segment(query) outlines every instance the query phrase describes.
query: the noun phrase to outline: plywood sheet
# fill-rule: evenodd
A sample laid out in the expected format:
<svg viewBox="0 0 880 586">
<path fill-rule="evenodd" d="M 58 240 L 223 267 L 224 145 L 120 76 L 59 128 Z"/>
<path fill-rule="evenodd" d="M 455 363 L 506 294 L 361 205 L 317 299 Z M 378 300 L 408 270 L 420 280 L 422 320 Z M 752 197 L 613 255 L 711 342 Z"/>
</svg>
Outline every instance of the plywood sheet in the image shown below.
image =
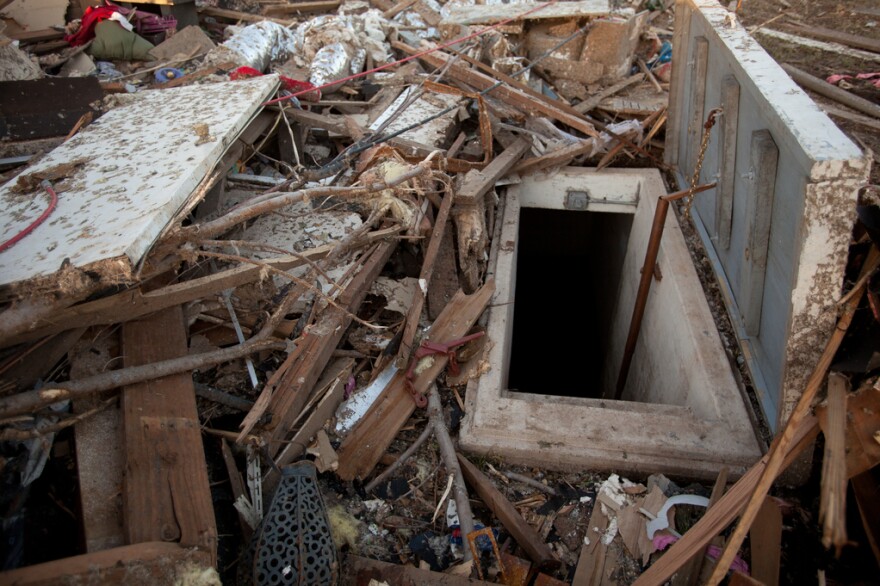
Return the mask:
<svg viewBox="0 0 880 586">
<path fill-rule="evenodd" d="M 44 224 L 0 256 L 1 284 L 9 284 L 54 273 L 65 263 L 79 269 L 106 259 L 124 257 L 136 264 L 234 139 L 278 85 L 278 76 L 265 76 L 258 79 L 146 92 L 114 109 L 22 173 L 46 172 L 63 165 L 78 164 L 72 175 L 58 182 L 59 199 L 57 208 Z M 13 192 L 14 179 L 0 189 L 0 241 L 8 240 L 35 220 L 46 208 L 48 199 L 42 191 L 22 194 Z"/>
</svg>

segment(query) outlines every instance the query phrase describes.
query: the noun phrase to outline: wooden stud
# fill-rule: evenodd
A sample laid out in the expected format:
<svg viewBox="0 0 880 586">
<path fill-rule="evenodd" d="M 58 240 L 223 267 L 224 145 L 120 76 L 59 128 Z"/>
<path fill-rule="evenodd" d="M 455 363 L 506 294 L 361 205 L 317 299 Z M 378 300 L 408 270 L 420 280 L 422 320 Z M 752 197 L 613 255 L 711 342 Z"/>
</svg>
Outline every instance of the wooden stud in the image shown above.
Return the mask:
<svg viewBox="0 0 880 586">
<path fill-rule="evenodd" d="M 216 563 L 217 533 L 191 373 L 183 373 L 125 387 L 122 394 L 123 434 L 125 446 L 125 476 L 123 488 L 123 517 L 126 540 L 131 544 L 150 541 L 178 541 L 185 546 L 196 546 L 209 553 L 212 564 Z M 186 355 L 188 351 L 182 308 L 178 306 L 160 312 L 144 320 L 123 325 L 123 354 L 126 367 L 146 364 Z"/>
<path fill-rule="evenodd" d="M 664 154 L 664 162 L 671 167 L 679 166 L 680 147 L 680 129 L 684 114 L 685 90 L 685 77 L 690 33 L 691 19 L 693 8 L 691 4 L 684 0 L 677 0 L 675 4 L 674 33 L 672 42 L 673 50 L 669 100 L 669 117 L 667 125 L 668 130 L 666 134 Z"/>
<path fill-rule="evenodd" d="M 779 575 L 781 558 L 782 514 L 779 506 L 775 500 L 770 497 L 766 497 L 755 521 L 750 530 L 751 571 L 752 577 L 767 586 L 777 586 L 779 582 Z"/>
</svg>

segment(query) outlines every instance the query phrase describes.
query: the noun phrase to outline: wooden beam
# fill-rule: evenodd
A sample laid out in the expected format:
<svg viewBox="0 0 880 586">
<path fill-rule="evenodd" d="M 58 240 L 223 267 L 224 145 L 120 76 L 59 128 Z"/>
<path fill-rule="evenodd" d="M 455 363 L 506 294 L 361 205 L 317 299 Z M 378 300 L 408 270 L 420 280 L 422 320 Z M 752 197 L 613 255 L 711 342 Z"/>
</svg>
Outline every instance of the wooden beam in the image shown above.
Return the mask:
<svg viewBox="0 0 880 586">
<path fill-rule="evenodd" d="M 0 582 L 12 586 L 53 586 L 66 583 L 101 584 L 124 584 L 132 586 L 152 586 L 156 584 L 169 584 L 180 583 L 184 574 L 189 574 L 193 567 L 205 569 L 212 568 L 213 564 L 208 553 L 169 542 L 145 542 L 62 559 L 0 573 Z"/>
<path fill-rule="evenodd" d="M 330 306 L 323 311 L 308 335 L 301 341 L 297 360 L 283 375 L 270 402 L 268 411 L 272 413 L 272 420 L 266 427 L 266 434 L 269 438 L 268 449 L 273 457 L 280 452 L 289 433 L 291 425 L 299 416 L 320 376 L 352 320 L 352 314 L 356 313 L 373 282 L 378 276 L 397 245 L 396 239 L 379 243 L 372 252 L 367 255 L 362 267 L 336 299 L 338 307 Z"/>
<path fill-rule="evenodd" d="M 140 318 L 151 313 L 198 299 L 258 280 L 265 269 L 261 266 L 247 264 L 205 276 L 145 292 L 138 288 L 67 308 L 54 313 L 51 317 L 33 325 L 30 331 L 17 333 L 8 338 L 0 338 L 0 346 L 8 346 L 33 340 L 67 330 L 89 326 L 115 324 Z M 326 245 L 302 253 L 296 256 L 291 255 L 260 261 L 279 270 L 288 270 L 325 257 L 334 246 Z"/>
<path fill-rule="evenodd" d="M 467 482 L 476 492 L 484 503 L 493 513 L 526 553 L 531 560 L 541 569 L 558 566 L 559 562 L 554 556 L 551 550 L 537 532 L 528 524 L 504 495 L 497 490 L 489 479 L 473 464 L 459 453 L 458 458 L 463 474 Z"/>
<path fill-rule="evenodd" d="M 779 505 L 772 497 L 766 497 L 758 515 L 750 530 L 751 571 L 752 577 L 767 586 L 777 586 L 779 582 L 779 575 L 781 559 L 782 515 Z"/>
<path fill-rule="evenodd" d="M 430 285 L 432 278 L 435 264 L 446 229 L 453 202 L 458 197 L 451 189 L 443 199 L 434 224 L 419 276 L 419 283 L 415 289 L 413 298 L 406 316 L 405 325 L 397 358 L 397 368 L 405 369 L 413 352 L 412 346 L 414 342 L 426 299 L 426 290 Z M 470 171 L 469 174 L 476 171 Z"/>
<path fill-rule="evenodd" d="M 344 566 L 348 571 L 348 577 L 351 584 L 360 584 L 383 583 L 397 585 L 452 586 L 477 586 L 491 583 L 453 574 L 440 573 L 408 566 L 404 566 L 348 554 Z"/>
<path fill-rule="evenodd" d="M 638 73 L 622 80 L 604 89 L 586 100 L 575 105 L 573 108 L 580 113 L 585 114 L 597 107 L 607 98 L 616 94 L 630 86 L 641 82 L 645 80 L 645 75 L 642 73 Z"/>
<path fill-rule="evenodd" d="M 880 390 L 869 385 L 847 396 L 847 419 L 845 443 L 846 447 L 846 468 L 847 478 L 852 478 L 880 464 L 880 445 L 873 436 L 880 426 L 878 421 L 880 410 Z M 816 413 L 823 431 L 828 428 L 827 417 L 828 405 L 822 404 L 817 407 Z"/>
<path fill-rule="evenodd" d="M 798 26 L 797 29 L 800 33 L 813 38 L 825 41 L 834 42 L 877 53 L 880 53 L 880 41 L 875 38 L 871 38 L 816 26 Z"/>
<path fill-rule="evenodd" d="M 294 21 L 259 15 L 243 12 L 212 7 L 205 7 L 199 6 L 197 10 L 199 14 L 236 21 L 251 23 L 256 23 L 268 20 L 286 26 L 296 23 Z"/>
<path fill-rule="evenodd" d="M 523 91 L 502 83 L 487 93 L 492 96 L 527 113 L 539 112 L 582 132 L 589 136 L 598 136 L 596 129 L 587 121 L 581 117 L 564 112 L 561 108 L 533 98 Z M 487 90 L 496 84 L 496 80 L 484 74 L 455 63 L 449 63 L 452 57 L 442 52 L 436 52 L 431 54 L 421 55 L 420 59 L 431 66 L 436 68 L 447 67 L 447 76 L 469 85 L 481 91 Z M 395 42 L 391 46 L 411 55 L 418 54 L 420 51 L 403 43 Z"/>
<path fill-rule="evenodd" d="M 804 88 L 812 91 L 876 118 L 880 118 L 880 106 L 872 102 L 826 82 L 788 64 L 782 63 L 782 68 L 791 76 L 793 80 Z"/>
<path fill-rule="evenodd" d="M 338 452 L 340 463 L 337 474 L 341 479 L 349 481 L 358 478 L 365 478 L 373 469 L 415 409 L 415 402 L 407 390 L 405 372 L 398 371 L 367 412 L 345 438 Z M 472 295 L 466 295 L 460 290 L 452 299 L 430 329 L 428 338 L 435 342 L 447 342 L 465 336 L 488 304 L 494 291 L 494 282 L 490 281 Z M 424 394 L 446 365 L 448 357 L 437 355 L 426 369 L 415 377 L 413 384 L 415 392 Z"/>
<path fill-rule="evenodd" d="M 512 145 L 506 149 L 482 170 L 471 170 L 465 174 L 461 184 L 455 195 L 456 203 L 473 203 L 494 188 L 496 183 L 514 166 L 531 147 L 531 142 L 527 139 L 521 137 Z"/>
<path fill-rule="evenodd" d="M 126 539 L 130 544 L 152 541 L 178 541 L 185 547 L 198 547 L 209 554 L 212 566 L 217 562 L 217 533 L 191 373 L 183 373 L 156 380 L 125 387 L 122 394 L 123 432 L 125 448 L 125 479 L 123 487 L 123 516 Z M 145 320 L 127 323 L 123 327 L 123 353 L 125 367 L 138 366 L 187 355 L 188 347 L 182 308 L 178 306 L 163 311 Z"/>
<path fill-rule="evenodd" d="M 302 13 L 321 12 L 328 12 L 336 10 L 340 4 L 340 0 L 313 0 L 315 1 L 295 2 L 273 6 L 267 6 L 263 8 L 263 14 L 272 17 L 280 17 Z"/>
</svg>

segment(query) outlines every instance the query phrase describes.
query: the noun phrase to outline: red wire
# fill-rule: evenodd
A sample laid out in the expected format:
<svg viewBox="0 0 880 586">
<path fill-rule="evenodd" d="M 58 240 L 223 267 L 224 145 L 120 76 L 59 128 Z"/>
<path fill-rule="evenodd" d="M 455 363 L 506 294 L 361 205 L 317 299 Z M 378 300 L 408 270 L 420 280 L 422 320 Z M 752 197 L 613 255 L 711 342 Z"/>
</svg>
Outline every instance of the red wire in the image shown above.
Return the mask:
<svg viewBox="0 0 880 586">
<path fill-rule="evenodd" d="M 45 180 L 40 184 L 47 192 L 51 198 L 49 205 L 43 213 L 27 227 L 15 236 L 0 245 L 0 253 L 10 248 L 21 240 L 35 229 L 47 219 L 57 205 L 58 197 L 56 193 L 49 182 Z"/>
<path fill-rule="evenodd" d="M 394 66 L 402 64 L 428 54 L 471 39 L 516 20 L 521 19 L 528 15 L 558 3 L 561 0 L 550 0 L 527 11 L 470 34 L 437 46 L 394 62 L 388 63 L 364 72 L 351 75 L 342 79 L 327 83 L 316 88 L 305 89 L 292 94 L 265 102 L 263 106 L 274 104 L 288 99 L 336 85 L 375 73 Z"/>
</svg>

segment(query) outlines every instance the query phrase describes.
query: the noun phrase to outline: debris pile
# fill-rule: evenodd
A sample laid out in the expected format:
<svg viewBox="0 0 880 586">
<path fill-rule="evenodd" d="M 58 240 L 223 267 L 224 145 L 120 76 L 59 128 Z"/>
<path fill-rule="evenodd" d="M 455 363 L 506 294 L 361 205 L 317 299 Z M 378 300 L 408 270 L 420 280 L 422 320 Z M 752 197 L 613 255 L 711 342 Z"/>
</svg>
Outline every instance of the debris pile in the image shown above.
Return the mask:
<svg viewBox="0 0 880 586">
<path fill-rule="evenodd" d="M 495 288 L 493 254 L 509 244 L 499 238 L 506 186 L 566 167 L 668 167 L 664 161 L 674 11 L 657 2 L 561 1 L 530 3 L 349 0 L 148 3 L 70 2 L 41 1 L 46 15 L 24 14 L 19 0 L 0 3 L 0 115 L 3 218 L 0 235 L 0 441 L 5 569 L 12 584 L 85 576 L 110 583 L 378 583 L 630 584 L 695 583 L 730 569 L 768 584 L 778 578 L 784 502 L 766 495 L 773 481 L 824 429 L 828 486 L 822 490 L 826 546 L 843 547 L 846 483 L 859 477 L 864 495 L 876 460 L 876 418 L 847 423 L 847 401 L 876 407 L 876 371 L 853 394 L 835 376 L 818 422 L 809 409 L 844 334 L 832 340 L 791 419 L 765 456 L 730 486 L 724 466 L 713 490 L 644 471 L 643 485 L 611 472 L 541 470 L 459 450 L 454 437 L 471 401 L 469 382 L 489 370 L 487 316 Z M 876 307 L 876 235 L 865 232 L 851 266 L 862 273 L 840 307 Z M 65 533 L 51 552 L 38 546 L 54 525 Z M 689 198 L 716 185 L 704 178 L 676 196 Z M 742 512 L 743 518 L 727 541 L 719 535 Z M 751 527 L 751 555 L 739 547 Z M 587 193 L 583 209 L 607 196 Z"/>
</svg>

